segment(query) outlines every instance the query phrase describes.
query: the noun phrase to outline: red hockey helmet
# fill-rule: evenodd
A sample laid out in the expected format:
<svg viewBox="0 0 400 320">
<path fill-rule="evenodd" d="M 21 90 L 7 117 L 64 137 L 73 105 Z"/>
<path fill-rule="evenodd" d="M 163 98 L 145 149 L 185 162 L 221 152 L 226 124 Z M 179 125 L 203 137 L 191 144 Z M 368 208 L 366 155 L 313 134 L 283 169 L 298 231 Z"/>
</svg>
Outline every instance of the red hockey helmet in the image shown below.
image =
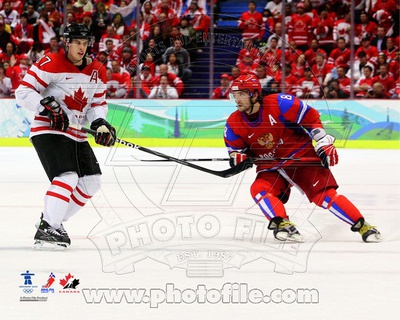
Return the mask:
<svg viewBox="0 0 400 320">
<path fill-rule="evenodd" d="M 234 80 L 233 81 L 231 87 L 231 92 L 246 90 L 249 91 L 250 96 L 252 97 L 254 92 L 257 91 L 260 96 L 261 92 L 261 85 L 259 80 L 256 76 L 249 74 L 245 75 L 241 75 Z"/>
</svg>

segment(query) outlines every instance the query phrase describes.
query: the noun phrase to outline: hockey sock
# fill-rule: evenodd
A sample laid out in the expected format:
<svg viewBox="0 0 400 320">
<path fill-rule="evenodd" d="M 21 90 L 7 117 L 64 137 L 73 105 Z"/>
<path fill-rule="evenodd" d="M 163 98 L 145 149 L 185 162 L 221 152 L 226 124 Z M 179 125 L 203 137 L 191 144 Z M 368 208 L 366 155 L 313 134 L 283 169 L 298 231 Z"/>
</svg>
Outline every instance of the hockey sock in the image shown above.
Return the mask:
<svg viewBox="0 0 400 320">
<path fill-rule="evenodd" d="M 79 211 L 87 202 L 100 188 L 100 175 L 92 175 L 90 176 L 86 176 L 79 178 L 78 183 L 75 189 L 73 190 L 67 211 L 64 217 L 63 216 L 63 221 L 66 221 Z"/>
<path fill-rule="evenodd" d="M 60 227 L 66 212 L 67 212 L 69 206 L 71 194 L 75 187 L 78 181 L 78 175 L 74 172 L 66 172 L 54 178 L 44 198 L 44 204 L 43 219 L 48 222 L 49 225 L 57 229 Z"/>
<path fill-rule="evenodd" d="M 355 207 L 353 203 L 344 196 L 337 193 L 335 189 L 330 189 L 323 195 L 321 203 L 316 203 L 321 207 L 328 210 L 340 219 L 349 224 L 354 225 L 362 216 L 359 210 Z"/>
<path fill-rule="evenodd" d="M 259 206 L 261 210 L 268 220 L 270 220 L 276 217 L 287 218 L 287 216 L 285 208 L 281 200 L 277 197 L 271 194 L 264 191 L 263 191 L 259 193 L 254 197 L 254 200 Z"/>
</svg>

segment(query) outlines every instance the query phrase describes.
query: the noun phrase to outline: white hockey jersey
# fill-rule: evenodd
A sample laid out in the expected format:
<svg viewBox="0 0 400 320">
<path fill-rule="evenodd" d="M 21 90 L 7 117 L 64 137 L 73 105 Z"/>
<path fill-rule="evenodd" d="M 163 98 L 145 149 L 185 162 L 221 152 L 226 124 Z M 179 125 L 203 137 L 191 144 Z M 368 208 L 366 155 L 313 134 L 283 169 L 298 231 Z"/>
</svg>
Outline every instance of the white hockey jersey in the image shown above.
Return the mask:
<svg viewBox="0 0 400 320">
<path fill-rule="evenodd" d="M 87 140 L 87 134 L 81 130 L 74 129 L 72 125 L 85 126 L 98 118 L 106 118 L 108 107 L 105 99 L 106 95 L 106 69 L 101 63 L 95 60 L 89 64 L 81 71 L 67 59 L 65 53 L 59 54 L 47 54 L 33 65 L 23 79 L 21 84 L 16 91 L 16 103 L 20 106 L 36 112 L 31 128 L 30 137 L 41 134 L 61 134 L 80 142 Z M 49 96 L 53 96 L 68 116 L 71 127 L 65 132 L 49 129 L 50 120 L 46 117 L 38 114 L 45 108 L 40 104 L 40 100 Z"/>
</svg>

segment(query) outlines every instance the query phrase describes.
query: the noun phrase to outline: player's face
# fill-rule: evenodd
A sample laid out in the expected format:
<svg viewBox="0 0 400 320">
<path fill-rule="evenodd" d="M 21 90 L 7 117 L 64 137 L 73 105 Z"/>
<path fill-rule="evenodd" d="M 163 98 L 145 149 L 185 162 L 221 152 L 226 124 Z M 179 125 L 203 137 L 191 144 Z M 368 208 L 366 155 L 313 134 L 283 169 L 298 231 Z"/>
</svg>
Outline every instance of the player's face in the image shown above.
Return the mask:
<svg viewBox="0 0 400 320">
<path fill-rule="evenodd" d="M 80 64 L 86 53 L 88 46 L 88 40 L 86 39 L 73 39 L 69 45 L 68 46 L 68 58 L 72 63 L 76 64 Z"/>
<path fill-rule="evenodd" d="M 250 95 L 248 91 L 247 90 L 244 90 L 240 91 L 235 91 L 231 93 L 231 95 L 235 101 L 237 105 L 238 110 L 241 112 L 245 112 L 251 108 L 250 97 Z"/>
</svg>

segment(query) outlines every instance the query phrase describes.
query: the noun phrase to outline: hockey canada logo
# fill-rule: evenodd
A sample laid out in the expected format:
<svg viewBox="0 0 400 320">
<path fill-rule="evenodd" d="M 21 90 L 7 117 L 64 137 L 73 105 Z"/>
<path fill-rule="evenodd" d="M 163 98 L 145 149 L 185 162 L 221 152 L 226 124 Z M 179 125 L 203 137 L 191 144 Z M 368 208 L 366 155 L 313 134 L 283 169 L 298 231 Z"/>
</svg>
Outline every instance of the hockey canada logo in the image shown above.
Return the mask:
<svg viewBox="0 0 400 320">
<path fill-rule="evenodd" d="M 68 275 L 66 275 L 64 279 L 60 279 L 60 284 L 63 288 L 63 290 L 60 290 L 59 293 L 81 293 L 79 292 L 81 291 L 77 290 L 77 286 L 80 284 L 79 279 L 77 279 L 72 275 L 69 272 Z"/>
</svg>

